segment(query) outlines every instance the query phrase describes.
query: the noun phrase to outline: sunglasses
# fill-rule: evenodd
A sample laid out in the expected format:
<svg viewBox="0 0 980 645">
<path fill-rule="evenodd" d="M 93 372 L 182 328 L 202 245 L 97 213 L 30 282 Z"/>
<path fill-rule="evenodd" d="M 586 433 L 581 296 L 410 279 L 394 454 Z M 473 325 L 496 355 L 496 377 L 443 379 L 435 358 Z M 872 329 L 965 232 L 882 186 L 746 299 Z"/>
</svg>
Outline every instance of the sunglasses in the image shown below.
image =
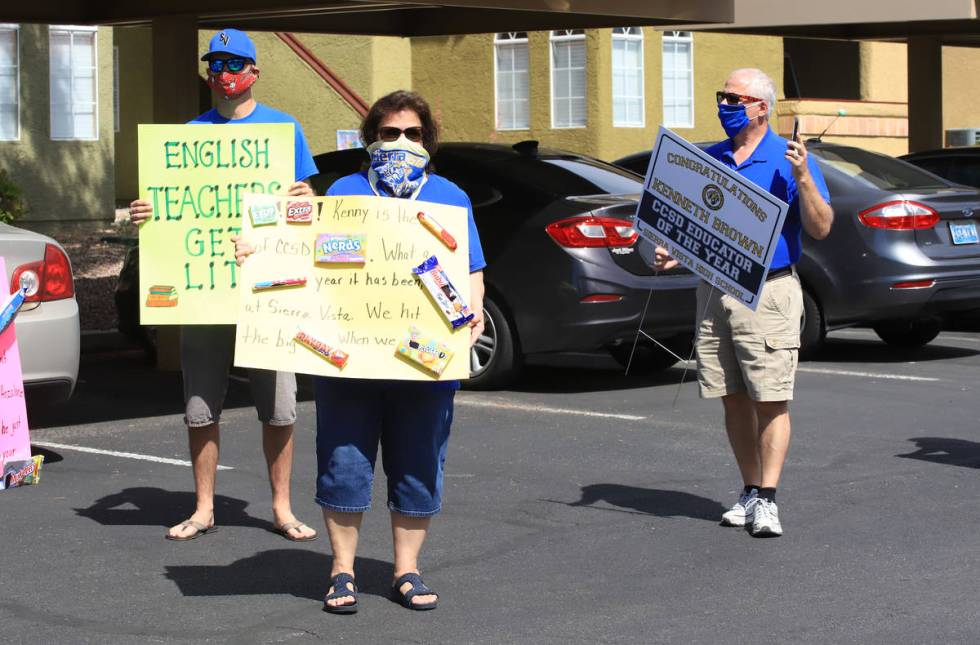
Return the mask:
<svg viewBox="0 0 980 645">
<path fill-rule="evenodd" d="M 233 74 L 241 73 L 247 64 L 251 62 L 248 58 L 231 58 L 223 59 L 215 58 L 208 61 L 208 68 L 211 73 L 218 74 L 225 70 Z"/>
<path fill-rule="evenodd" d="M 392 142 L 397 140 L 403 133 L 408 140 L 415 142 L 421 142 L 423 138 L 423 128 L 419 126 L 402 129 L 394 127 L 386 126 L 378 129 L 378 136 L 380 140 L 387 142 Z"/>
<path fill-rule="evenodd" d="M 716 94 L 716 101 L 720 104 L 724 102 L 730 105 L 736 105 L 740 103 L 745 103 L 764 102 L 764 100 L 756 97 L 721 91 L 717 91 Z"/>
</svg>

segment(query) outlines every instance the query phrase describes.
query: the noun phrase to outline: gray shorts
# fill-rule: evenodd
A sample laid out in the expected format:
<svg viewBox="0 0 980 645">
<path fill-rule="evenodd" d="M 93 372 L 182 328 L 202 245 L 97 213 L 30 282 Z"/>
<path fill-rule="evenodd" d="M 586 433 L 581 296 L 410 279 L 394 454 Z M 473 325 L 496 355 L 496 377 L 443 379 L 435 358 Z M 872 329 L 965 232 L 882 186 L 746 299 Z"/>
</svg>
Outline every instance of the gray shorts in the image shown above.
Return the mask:
<svg viewBox="0 0 980 645">
<path fill-rule="evenodd" d="M 229 374 L 234 354 L 236 327 L 232 325 L 188 325 L 181 328 L 180 353 L 184 387 L 185 413 L 185 422 L 190 428 L 206 426 L 219 421 L 227 389 Z M 296 421 L 296 381 L 294 373 L 247 368 L 253 398 L 259 421 L 274 426 L 288 426 Z"/>
</svg>

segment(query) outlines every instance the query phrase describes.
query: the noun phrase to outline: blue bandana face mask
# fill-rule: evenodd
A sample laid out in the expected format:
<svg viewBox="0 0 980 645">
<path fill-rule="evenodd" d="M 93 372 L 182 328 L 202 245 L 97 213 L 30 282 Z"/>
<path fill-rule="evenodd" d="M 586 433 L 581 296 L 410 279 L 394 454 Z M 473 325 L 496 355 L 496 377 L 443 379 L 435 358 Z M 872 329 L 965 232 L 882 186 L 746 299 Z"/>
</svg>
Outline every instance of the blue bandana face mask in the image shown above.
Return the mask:
<svg viewBox="0 0 980 645">
<path fill-rule="evenodd" d="M 733 138 L 747 126 L 749 125 L 750 121 L 746 113 L 746 105 L 742 104 L 731 105 L 726 103 L 719 103 L 718 108 L 718 118 L 726 134 L 729 138 Z"/>
<path fill-rule="evenodd" d="M 429 154 L 421 144 L 409 140 L 403 135 L 395 141 L 376 141 L 366 148 L 372 160 L 368 172 L 370 185 L 382 196 L 409 197 L 415 193 L 425 180 L 425 169 L 429 162 Z"/>
</svg>

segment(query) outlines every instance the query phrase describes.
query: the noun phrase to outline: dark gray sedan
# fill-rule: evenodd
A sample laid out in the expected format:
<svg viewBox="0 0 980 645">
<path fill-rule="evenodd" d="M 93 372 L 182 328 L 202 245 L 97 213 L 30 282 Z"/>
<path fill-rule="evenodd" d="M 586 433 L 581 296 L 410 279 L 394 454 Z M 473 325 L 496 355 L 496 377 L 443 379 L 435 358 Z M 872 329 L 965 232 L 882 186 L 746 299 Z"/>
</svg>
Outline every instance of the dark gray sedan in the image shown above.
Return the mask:
<svg viewBox="0 0 980 645">
<path fill-rule="evenodd" d="M 829 189 L 836 219 L 829 237 L 818 243 L 804 234 L 803 255 L 797 267 L 804 287 L 805 316 L 802 352 L 812 354 L 822 342 L 827 330 L 868 323 L 885 342 L 902 347 L 920 347 L 936 337 L 946 314 L 980 308 L 980 244 L 977 221 L 980 217 L 980 191 L 955 184 L 902 161 L 854 147 L 810 141 L 806 146 L 817 158 Z M 646 173 L 649 151 L 613 162 L 635 172 Z"/>
</svg>

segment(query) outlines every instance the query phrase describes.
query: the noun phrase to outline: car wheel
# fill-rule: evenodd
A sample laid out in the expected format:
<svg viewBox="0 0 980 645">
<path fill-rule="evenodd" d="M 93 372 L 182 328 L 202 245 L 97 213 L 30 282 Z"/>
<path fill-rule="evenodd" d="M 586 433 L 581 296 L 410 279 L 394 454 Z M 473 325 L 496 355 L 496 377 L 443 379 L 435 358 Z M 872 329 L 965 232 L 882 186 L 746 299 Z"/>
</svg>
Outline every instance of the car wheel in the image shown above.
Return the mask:
<svg viewBox="0 0 980 645">
<path fill-rule="evenodd" d="M 820 349 L 825 341 L 826 333 L 826 324 L 819 305 L 814 297 L 807 291 L 803 289 L 803 319 L 801 327 L 800 359 L 811 359 Z"/>
<path fill-rule="evenodd" d="M 921 318 L 908 320 L 885 321 L 873 325 L 874 330 L 881 340 L 890 345 L 903 348 L 919 348 L 934 340 L 941 330 L 941 320 L 937 318 Z"/>
<path fill-rule="evenodd" d="M 520 356 L 518 355 L 516 339 L 510 323 L 491 295 L 487 294 L 484 298 L 484 316 L 485 326 L 484 331 L 470 350 L 470 379 L 463 384 L 466 389 L 479 390 L 496 388 L 505 384 L 515 376 L 520 366 Z"/>
<path fill-rule="evenodd" d="M 638 344 L 634 353 L 632 343 L 624 343 L 609 349 L 610 353 L 615 360 L 621 364 L 624 368 L 629 365 L 630 372 L 642 372 L 646 373 L 664 370 L 670 368 L 678 362 L 678 358 L 657 345 L 646 343 Z M 693 340 L 689 338 L 672 338 L 661 341 L 667 347 L 676 354 L 680 356 L 690 355 Z M 629 360 L 632 352 L 632 362 Z"/>
</svg>

